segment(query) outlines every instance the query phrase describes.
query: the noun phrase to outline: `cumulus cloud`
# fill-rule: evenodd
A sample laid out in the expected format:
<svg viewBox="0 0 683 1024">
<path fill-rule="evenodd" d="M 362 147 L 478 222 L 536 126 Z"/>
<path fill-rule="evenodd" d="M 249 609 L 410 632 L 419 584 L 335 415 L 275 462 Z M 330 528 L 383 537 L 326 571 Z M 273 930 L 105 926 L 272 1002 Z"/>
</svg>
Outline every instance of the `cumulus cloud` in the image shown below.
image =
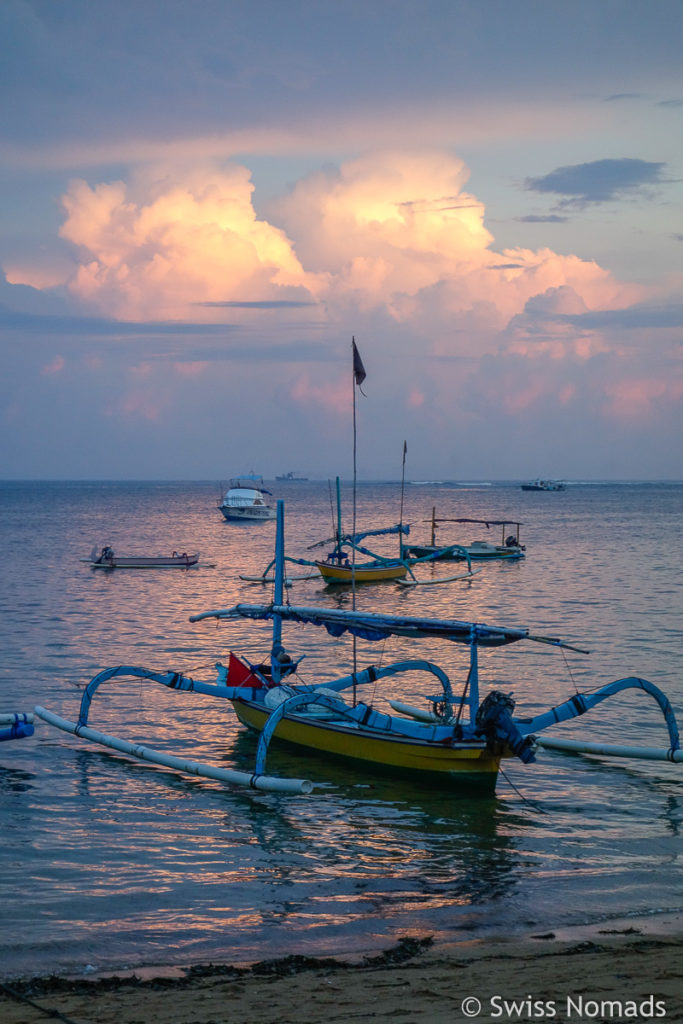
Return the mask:
<svg viewBox="0 0 683 1024">
<path fill-rule="evenodd" d="M 555 214 L 549 214 L 547 215 L 528 215 L 517 218 L 518 221 L 522 223 L 566 223 L 569 219 L 568 217 Z"/>
<path fill-rule="evenodd" d="M 238 324 L 250 316 L 300 314 L 314 323 L 333 324 L 349 318 L 380 316 L 404 326 L 426 342 L 426 353 L 438 356 L 494 351 L 512 321 L 523 314 L 529 300 L 561 288 L 571 289 L 583 304 L 572 313 L 623 307 L 639 296 L 594 263 L 544 249 L 493 249 L 494 238 L 485 225 L 485 205 L 465 188 L 470 173 L 463 161 L 449 153 L 388 151 L 368 155 L 303 178 L 260 219 L 255 213 L 249 171 L 239 164 L 171 173 L 158 168 L 126 184 L 73 182 L 63 201 L 66 217 L 61 234 L 76 247 L 79 267 L 66 286 L 85 306 L 124 321 L 217 320 L 229 309 Z"/>
<path fill-rule="evenodd" d="M 208 385 L 229 359 L 232 375 L 250 373 L 249 364 L 278 365 L 272 381 L 279 400 L 309 419 L 317 409 L 340 416 L 348 415 L 348 375 L 341 369 L 330 374 L 330 360 L 338 359 L 340 328 L 348 324 L 373 339 L 374 355 L 406 370 L 399 390 L 396 372 L 374 381 L 417 427 L 441 436 L 445 414 L 469 417 L 518 417 L 587 405 L 617 418 L 623 397 L 641 376 L 640 363 L 626 360 L 618 326 L 628 319 L 639 328 L 657 320 L 656 309 L 639 317 L 631 309 L 646 298 L 645 290 L 619 281 L 597 263 L 544 248 L 497 248 L 485 221 L 485 207 L 467 187 L 469 172 L 463 161 L 446 152 L 376 152 L 305 177 L 257 217 L 249 171 L 236 163 L 220 168 L 149 172 L 128 182 L 72 183 L 64 200 L 66 218 L 61 234 L 73 245 L 79 268 L 65 284 L 71 295 L 92 313 L 86 320 L 95 335 L 117 334 L 141 345 L 137 363 L 121 380 L 121 394 L 108 406 L 111 416 L 157 420 L 168 414 L 183 389 Z M 664 370 L 650 372 L 647 401 L 669 403 L 675 399 Z M 603 392 L 586 396 L 585 366 L 609 358 Z M 229 312 L 229 330 L 219 320 Z"/>
<path fill-rule="evenodd" d="M 319 287 L 315 276 L 304 271 L 283 231 L 257 218 L 252 203 L 252 186 L 248 170 L 234 163 L 220 171 L 201 169 L 180 176 L 165 174 L 154 180 L 150 175 L 128 187 L 122 181 L 91 186 L 81 180 L 73 182 L 62 202 L 67 216 L 60 235 L 79 248 L 80 264 L 77 272 L 68 282 L 69 291 L 85 304 L 125 320 L 155 317 L 173 319 L 187 314 L 189 306 L 206 309 L 205 319 L 211 319 L 211 306 L 203 304 L 231 301 L 296 300 L 302 289 L 306 298 Z"/>
<path fill-rule="evenodd" d="M 582 296 L 587 309 L 608 308 L 631 301 L 635 294 L 594 263 L 548 250 L 506 249 L 500 254 L 493 249 L 493 237 L 484 224 L 485 206 L 464 188 L 470 173 L 462 161 L 446 153 L 406 153 L 392 152 L 370 155 L 302 179 L 272 211 L 296 242 L 296 250 L 303 263 L 327 274 L 319 294 L 329 309 L 341 314 L 347 308 L 386 311 L 391 318 L 430 338 L 434 354 L 478 348 L 484 351 L 533 296 L 566 285 Z M 453 324 L 467 331 L 467 337 L 455 338 Z"/>
</svg>

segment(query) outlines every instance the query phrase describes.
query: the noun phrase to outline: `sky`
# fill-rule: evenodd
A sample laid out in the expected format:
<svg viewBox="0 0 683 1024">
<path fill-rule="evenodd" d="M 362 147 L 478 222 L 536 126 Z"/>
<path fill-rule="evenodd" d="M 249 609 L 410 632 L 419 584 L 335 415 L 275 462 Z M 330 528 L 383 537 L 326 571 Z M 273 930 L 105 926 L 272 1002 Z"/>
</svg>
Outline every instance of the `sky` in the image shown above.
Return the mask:
<svg viewBox="0 0 683 1024">
<path fill-rule="evenodd" d="M 335 0 L 0 0 L 0 479 L 224 479 L 246 472 L 349 478 L 355 396 L 359 478 L 400 480 L 404 440 L 407 479 L 510 480 L 547 476 L 567 480 L 682 480 L 683 456 L 683 2 L 669 0 Z M 355 340 L 368 376 L 354 397 L 351 339 Z"/>
</svg>

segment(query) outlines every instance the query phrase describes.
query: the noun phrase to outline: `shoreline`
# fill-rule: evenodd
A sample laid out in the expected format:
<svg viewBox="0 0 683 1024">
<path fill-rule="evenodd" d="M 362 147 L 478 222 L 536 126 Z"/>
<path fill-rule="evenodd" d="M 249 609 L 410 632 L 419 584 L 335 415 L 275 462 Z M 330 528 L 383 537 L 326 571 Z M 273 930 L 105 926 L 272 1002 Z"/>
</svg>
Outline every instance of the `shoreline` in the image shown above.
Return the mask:
<svg viewBox="0 0 683 1024">
<path fill-rule="evenodd" d="M 436 1024 L 477 1018 L 478 1022 L 548 1020 L 558 1021 L 683 1019 L 683 929 L 680 914 L 666 915 L 675 930 L 662 929 L 661 917 L 616 925 L 532 935 L 467 939 L 457 942 L 434 942 L 430 936 L 404 938 L 385 952 L 349 957 L 315 957 L 293 954 L 245 965 L 213 963 L 181 968 L 151 968 L 131 973 L 110 973 L 93 977 L 41 977 L 0 983 L 0 1014 L 4 1024 L 35 1024 L 50 1015 L 72 1024 L 211 1024 L 277 1024 L 305 1020 L 310 1024 L 331 1024 L 353 1020 L 354 1024 L 396 1016 L 411 1021 L 423 1017 Z"/>
</svg>

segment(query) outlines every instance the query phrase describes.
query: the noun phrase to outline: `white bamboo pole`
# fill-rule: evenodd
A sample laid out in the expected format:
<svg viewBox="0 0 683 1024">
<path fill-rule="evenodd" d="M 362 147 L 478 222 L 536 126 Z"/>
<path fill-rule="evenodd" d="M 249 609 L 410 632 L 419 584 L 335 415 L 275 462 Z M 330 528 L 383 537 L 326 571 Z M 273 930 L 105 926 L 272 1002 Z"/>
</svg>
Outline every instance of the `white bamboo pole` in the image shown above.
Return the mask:
<svg viewBox="0 0 683 1024">
<path fill-rule="evenodd" d="M 34 715 L 30 713 L 23 713 L 19 712 L 17 713 L 10 713 L 0 714 L 0 725 L 8 725 L 20 723 L 33 723 L 34 719 Z"/>
<path fill-rule="evenodd" d="M 62 730 L 130 755 L 141 760 L 171 768 L 184 773 L 200 776 L 223 782 L 271 792 L 307 794 L 312 792 L 313 785 L 309 780 L 284 779 L 268 776 L 258 776 L 232 769 L 222 769 L 156 751 L 142 745 L 128 742 L 105 734 L 86 726 L 79 726 L 37 705 L 33 712 L 41 719 Z"/>
<path fill-rule="evenodd" d="M 589 743 L 576 740 L 549 738 L 537 736 L 535 740 L 538 746 L 553 750 L 648 760 L 667 761 L 674 763 L 683 763 L 683 750 L 681 749 L 622 746 L 599 743 Z"/>
</svg>

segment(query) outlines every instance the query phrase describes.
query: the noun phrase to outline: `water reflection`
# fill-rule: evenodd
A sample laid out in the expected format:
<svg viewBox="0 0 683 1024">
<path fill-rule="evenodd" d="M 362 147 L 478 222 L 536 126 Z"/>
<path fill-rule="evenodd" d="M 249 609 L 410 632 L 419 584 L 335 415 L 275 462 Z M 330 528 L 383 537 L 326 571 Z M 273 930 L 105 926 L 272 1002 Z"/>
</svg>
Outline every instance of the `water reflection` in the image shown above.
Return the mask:
<svg viewBox="0 0 683 1024">
<path fill-rule="evenodd" d="M 14 926 L 0 940 L 4 969 L 50 970 L 90 961 L 102 966 L 163 960 L 262 958 L 283 951 L 331 951 L 387 946 L 393 935 L 519 928 L 522 916 L 539 928 L 667 906 L 680 877 L 681 806 L 675 766 L 626 766 L 602 760 L 543 754 L 533 766 L 509 763 L 495 799 L 474 801 L 362 772 L 273 744 L 268 767 L 277 774 L 311 777 L 319 786 L 310 798 L 232 791 L 89 747 L 43 726 L 20 748 L 2 752 L 0 810 L 3 910 Z M 212 484 L 0 486 L 6 555 L 0 608 L 6 633 L 2 673 L 17 707 L 39 703 L 74 719 L 82 686 L 105 665 L 130 664 L 178 670 L 211 682 L 214 664 L 233 647 L 259 662 L 270 645 L 267 625 L 190 626 L 189 614 L 238 602 L 270 600 L 271 588 L 254 588 L 238 577 L 261 572 L 272 557 L 274 524 L 229 525 L 215 508 L 219 488 Z M 521 519 L 528 556 L 520 562 L 488 565 L 466 586 L 428 588 L 368 587 L 357 594 L 358 608 L 523 625 L 585 643 L 595 654 L 565 662 L 549 649 L 527 647 L 481 652 L 482 689 L 502 682 L 519 700 L 520 713 L 531 714 L 573 693 L 637 671 L 661 685 L 680 709 L 680 546 L 672 542 L 672 530 L 681 518 L 683 488 L 575 488 L 550 505 L 503 485 L 484 489 L 439 488 L 440 515 Z M 256 743 L 218 702 L 134 683 L 104 689 L 93 705 L 92 726 L 199 760 L 251 769 Z M 78 560 L 105 539 L 121 550 L 198 550 L 215 568 L 177 574 L 93 574 Z M 295 557 L 330 533 L 327 484 L 312 482 L 287 491 L 287 549 Z M 298 626 L 290 637 L 307 683 L 349 670 L 353 645 Z M 579 722 L 614 742 L 635 726 L 655 746 L 662 731 L 637 706 L 626 702 Z M 359 487 L 359 527 L 375 528 L 397 520 L 398 487 Z M 288 590 L 291 602 L 349 607 L 351 594 L 310 579 Z M 428 652 L 458 684 L 467 672 L 467 650 L 442 642 Z M 360 644 L 359 664 L 376 663 L 416 653 L 404 639 L 395 645 Z M 406 497 L 406 519 L 415 523 L 430 516 L 435 495 L 414 487 Z M 645 568 L 622 539 L 637 533 L 650 558 Z M 378 706 L 393 694 L 389 685 L 365 696 Z M 47 490 L 52 515 L 43 517 Z"/>
</svg>

